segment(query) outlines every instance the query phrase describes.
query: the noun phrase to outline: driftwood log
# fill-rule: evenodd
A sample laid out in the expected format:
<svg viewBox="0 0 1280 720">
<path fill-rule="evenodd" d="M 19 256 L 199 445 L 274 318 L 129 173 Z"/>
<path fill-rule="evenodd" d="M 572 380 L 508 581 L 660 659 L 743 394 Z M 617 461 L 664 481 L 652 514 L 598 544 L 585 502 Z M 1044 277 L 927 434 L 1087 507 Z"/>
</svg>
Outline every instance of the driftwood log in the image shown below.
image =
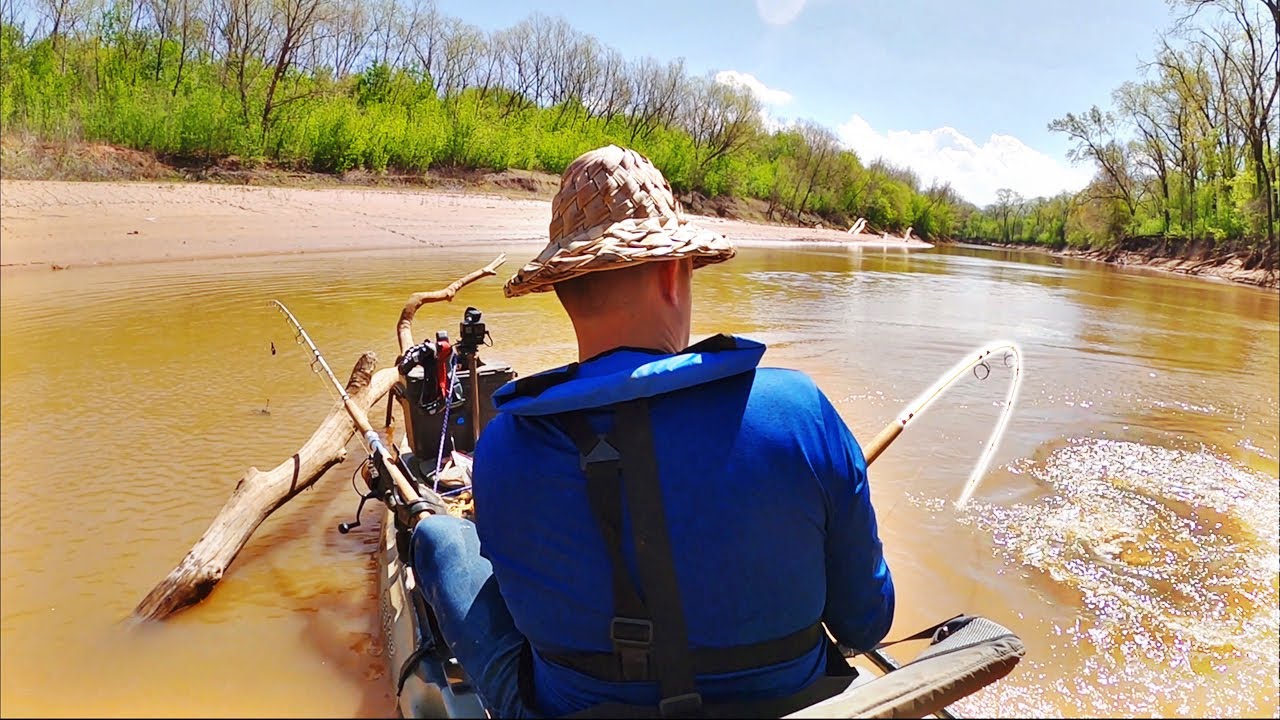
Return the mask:
<svg viewBox="0 0 1280 720">
<path fill-rule="evenodd" d="M 269 515 L 286 502 L 315 483 L 327 470 L 345 459 L 347 445 L 355 433 L 355 429 L 342 403 L 337 403 L 309 439 L 288 459 L 266 472 L 251 466 L 237 483 L 231 495 L 205 532 L 183 559 L 140 603 L 133 612 L 134 620 L 160 620 L 197 603 L 209 595 L 253 533 Z M 377 402 L 389 392 L 397 377 L 394 367 L 372 372 L 376 362 L 375 354 L 367 351 L 357 362 L 347 389 L 354 401 L 366 407 Z"/>
<path fill-rule="evenodd" d="M 1199 262 L 1182 270 L 1188 274 L 1193 274 L 1206 267 L 1224 264 L 1229 261 L 1245 255 L 1244 251 L 1237 251 L 1221 257 L 1213 257 Z"/>
<path fill-rule="evenodd" d="M 314 483 L 329 469 L 346 459 L 346 445 L 356 433 L 356 416 L 368 423 L 365 410 L 388 394 L 399 377 L 395 366 L 374 372 L 377 361 L 375 353 L 367 352 L 356 363 L 346 386 L 354 410 L 340 402 L 332 409 L 312 435 L 291 457 L 265 473 L 251 466 L 240 479 L 232 493 L 209 527 L 184 558 L 136 607 L 131 617 L 135 621 L 160 620 L 199 602 L 209 595 L 254 532 L 271 513 Z M 460 278 L 441 290 L 413 294 L 404 308 L 396 325 L 401 352 L 412 346 L 411 324 L 418 309 L 429 302 L 450 301 L 461 288 L 481 278 L 494 275 L 505 259 L 504 253 L 488 265 Z"/>
</svg>

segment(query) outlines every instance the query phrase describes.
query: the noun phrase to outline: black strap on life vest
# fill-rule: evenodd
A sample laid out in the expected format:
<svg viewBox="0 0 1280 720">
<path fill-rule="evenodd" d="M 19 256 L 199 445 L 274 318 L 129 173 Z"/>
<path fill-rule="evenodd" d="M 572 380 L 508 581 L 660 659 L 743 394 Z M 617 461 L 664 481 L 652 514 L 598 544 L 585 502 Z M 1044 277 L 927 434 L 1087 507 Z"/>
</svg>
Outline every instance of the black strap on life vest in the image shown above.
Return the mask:
<svg viewBox="0 0 1280 720">
<path fill-rule="evenodd" d="M 613 653 L 541 653 L 544 658 L 602 680 L 614 682 L 657 681 L 662 699 L 658 709 L 662 717 L 686 717 L 699 715 L 704 707 L 695 682 L 695 674 L 717 674 L 772 665 L 800 657 L 816 647 L 823 633 L 818 623 L 783 638 L 728 648 L 690 650 L 681 599 L 667 530 L 646 398 L 611 405 L 615 418 L 613 430 L 605 436 L 592 431 L 584 411 L 562 414 L 560 420 L 580 452 L 590 504 L 602 532 L 611 563 L 615 613 L 609 632 L 614 645 Z M 632 581 L 622 553 L 622 499 L 625 495 L 644 600 Z"/>
</svg>

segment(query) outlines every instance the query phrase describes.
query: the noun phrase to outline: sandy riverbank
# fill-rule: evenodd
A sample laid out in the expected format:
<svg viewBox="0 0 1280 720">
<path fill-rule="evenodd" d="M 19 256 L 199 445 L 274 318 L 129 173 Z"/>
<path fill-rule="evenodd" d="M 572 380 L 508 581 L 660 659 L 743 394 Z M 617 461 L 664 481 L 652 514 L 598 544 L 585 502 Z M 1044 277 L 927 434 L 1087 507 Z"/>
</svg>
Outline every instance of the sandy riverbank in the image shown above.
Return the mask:
<svg viewBox="0 0 1280 720">
<path fill-rule="evenodd" d="M 1152 253 L 1131 251 L 1066 249 L 1058 250 L 1044 246 L 996 243 L 969 243 L 961 242 L 954 245 L 979 249 L 999 249 L 1023 252 L 1031 252 L 1082 259 L 1108 264 L 1196 277 L 1203 279 L 1258 287 L 1275 291 L 1280 289 L 1280 275 L 1261 267 L 1246 268 L 1244 259 L 1238 256 L 1218 258 L 1202 258 L 1170 257 Z"/>
<path fill-rule="evenodd" d="M 1259 287 L 1272 290 L 1280 290 L 1280 275 L 1260 267 L 1246 268 L 1244 260 L 1239 257 L 1200 259 L 1165 257 L 1140 252 L 1124 251 L 1117 252 L 1103 251 L 1068 251 L 1059 253 L 1068 257 L 1076 257 L 1116 265 L 1145 268 L 1178 274 Z"/>
<path fill-rule="evenodd" d="M 533 249 L 545 242 L 551 206 L 546 200 L 412 189 L 271 187 L 196 183 L 24 181 L 0 180 L 0 264 L 7 270 L 314 252 L 439 247 L 500 243 L 528 243 Z M 782 242 L 827 242 L 918 249 L 931 247 L 925 242 L 850 236 L 843 231 L 767 225 L 694 215 L 695 220 L 743 244 Z"/>
</svg>

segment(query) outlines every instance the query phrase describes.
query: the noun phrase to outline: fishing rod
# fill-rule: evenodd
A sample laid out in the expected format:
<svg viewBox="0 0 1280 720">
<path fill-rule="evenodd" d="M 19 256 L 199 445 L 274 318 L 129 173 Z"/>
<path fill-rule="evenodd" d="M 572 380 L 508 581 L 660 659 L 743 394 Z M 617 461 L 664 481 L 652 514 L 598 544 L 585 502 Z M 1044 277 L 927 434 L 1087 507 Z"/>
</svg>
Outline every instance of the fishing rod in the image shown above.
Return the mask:
<svg viewBox="0 0 1280 720">
<path fill-rule="evenodd" d="M 997 353 L 1001 353 L 1001 364 L 1013 370 L 1014 376 L 1006 395 L 1002 411 L 983 452 L 968 479 L 956 504 L 958 510 L 965 505 L 981 480 L 1005 431 L 1020 389 L 1022 365 L 1020 347 L 1011 341 L 996 341 L 963 358 L 902 410 L 895 419 L 862 448 L 868 467 L 902 434 L 905 427 L 920 415 L 950 387 L 971 370 L 980 381 L 990 376 L 989 360 Z M 882 672 L 889 673 L 899 669 L 901 665 L 881 649 L 882 645 L 864 653 Z M 957 716 L 943 707 L 934 714 L 944 720 L 956 720 Z"/>
<path fill-rule="evenodd" d="M 297 343 L 306 345 L 313 355 L 311 365 L 313 372 L 322 372 L 337 390 L 347 412 L 361 436 L 366 449 L 373 461 L 375 471 L 385 472 L 392 482 L 392 489 L 399 494 L 407 506 L 406 513 L 412 527 L 421 519 L 432 513 L 432 504 L 425 500 L 408 479 L 405 471 L 400 467 L 398 456 L 393 457 L 372 426 L 364 409 L 355 403 L 346 389 L 333 372 L 318 348 L 292 312 L 281 302 L 272 299 L 271 303 L 283 314 L 295 331 Z M 338 531 L 345 533 L 360 524 L 358 511 L 355 523 L 341 523 Z"/>
<path fill-rule="evenodd" d="M 1003 353 L 1000 360 L 1004 367 L 1013 369 L 1013 378 L 1006 395 L 1000 417 L 993 429 L 982 454 L 970 475 L 956 503 L 957 510 L 963 508 L 981 480 L 1005 431 L 1021 387 L 1021 352 L 1018 345 L 1010 341 L 995 341 L 961 360 L 911 403 L 888 425 L 868 443 L 861 447 L 868 466 L 888 448 L 911 422 L 921 414 L 952 385 L 971 369 L 978 380 L 985 380 L 990 374 L 989 360 L 997 353 Z"/>
</svg>

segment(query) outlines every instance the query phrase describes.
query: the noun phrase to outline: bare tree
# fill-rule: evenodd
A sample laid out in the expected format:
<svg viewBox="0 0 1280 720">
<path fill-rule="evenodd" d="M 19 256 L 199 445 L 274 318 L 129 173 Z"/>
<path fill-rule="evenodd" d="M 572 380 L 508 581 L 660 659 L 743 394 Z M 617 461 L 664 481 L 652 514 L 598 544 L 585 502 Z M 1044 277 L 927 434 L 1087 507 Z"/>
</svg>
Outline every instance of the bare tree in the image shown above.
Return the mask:
<svg viewBox="0 0 1280 720">
<path fill-rule="evenodd" d="M 258 63 L 265 53 L 269 33 L 272 29 L 272 9 L 268 0 L 214 0 L 215 21 L 218 26 L 224 48 L 226 68 L 234 74 L 236 86 L 241 103 L 242 118 L 247 125 L 250 120 L 250 86 L 256 78 Z"/>
<path fill-rule="evenodd" d="M 335 0 L 332 10 L 317 30 L 321 32 L 328 49 L 329 66 L 333 69 L 335 77 L 341 78 L 350 74 L 357 65 L 370 43 L 371 35 L 372 11 L 368 0 Z"/>
<path fill-rule="evenodd" d="M 373 0 L 370 45 L 373 64 L 400 66 L 411 53 L 415 40 L 424 29 L 438 25 L 440 17 L 433 0 Z"/>
<path fill-rule="evenodd" d="M 441 84 L 441 76 L 446 73 L 447 59 L 445 55 L 448 38 L 455 28 L 462 25 L 461 21 L 440 14 L 432 0 L 412 0 L 415 2 L 414 19 L 404 29 L 404 42 L 406 55 L 414 59 L 417 69 L 423 76 L 430 79 L 437 91 Z"/>
<path fill-rule="evenodd" d="M 621 53 L 610 46 L 600 49 L 597 59 L 597 72 L 589 79 L 587 87 L 584 91 L 584 102 L 590 114 L 600 118 L 606 126 L 630 105 L 633 84 L 627 75 L 628 66 Z"/>
<path fill-rule="evenodd" d="M 484 33 L 476 31 L 474 42 L 477 49 L 474 66 L 469 81 L 464 81 L 464 86 L 474 88 L 477 106 L 488 98 L 491 92 L 500 86 L 505 69 L 505 62 L 500 33 Z"/>
<path fill-rule="evenodd" d="M 148 3 L 132 0 L 104 0 L 104 4 L 109 4 L 109 11 L 102 16 L 110 25 L 115 39 L 115 46 L 128 66 L 135 51 L 141 54 L 146 54 L 150 38 L 143 30 L 153 8 Z M 96 10 L 94 0 L 89 0 L 83 5 L 84 11 L 81 15 L 86 21 Z M 67 29 L 73 31 L 80 28 L 73 26 Z M 157 25 L 153 17 L 152 26 Z"/>
<path fill-rule="evenodd" d="M 154 79 L 160 81 L 163 69 L 163 63 L 166 46 L 177 33 L 179 24 L 178 17 L 181 11 L 180 6 L 183 0 L 144 0 L 142 4 L 149 9 L 157 39 L 155 50 Z"/>
<path fill-rule="evenodd" d="M 718 82 L 711 75 L 690 80 L 681 123 L 693 140 L 696 165 L 704 172 L 711 162 L 740 148 L 759 130 L 761 104 L 749 90 Z"/>
<path fill-rule="evenodd" d="M 562 19 L 553 28 L 551 59 L 550 86 L 547 101 L 550 106 L 560 105 L 560 109 L 554 124 L 558 128 L 567 115 L 574 119 L 584 111 L 586 97 L 592 86 L 592 79 L 600 73 L 601 47 L 596 39 L 573 30 Z"/>
<path fill-rule="evenodd" d="M 78 32 L 86 20 L 92 8 L 93 0 L 38 0 L 36 9 L 40 25 L 48 27 L 47 36 L 55 48 L 62 51 L 62 64 L 65 71 L 65 38 Z"/>
<path fill-rule="evenodd" d="M 1116 198 L 1123 201 L 1131 218 L 1136 212 L 1136 194 L 1128 168 L 1128 158 L 1124 147 L 1114 138 L 1117 121 L 1113 114 L 1104 112 L 1095 106 L 1079 117 L 1071 113 L 1049 123 L 1048 129 L 1053 132 L 1062 132 L 1078 143 L 1068 154 L 1069 159 L 1076 162 L 1088 159 L 1093 160 L 1109 179 Z"/>
<path fill-rule="evenodd" d="M 177 6 L 177 10 L 175 14 L 176 36 L 178 47 L 178 62 L 175 74 L 172 94 L 176 96 L 181 84 L 188 57 L 199 34 L 199 27 L 201 23 L 199 0 L 174 0 Z"/>
<path fill-rule="evenodd" d="M 814 188 L 825 184 L 828 176 L 831 172 L 840 147 L 839 142 L 833 131 L 814 122 L 802 120 L 797 126 L 803 141 L 800 150 L 798 168 L 795 180 L 795 187 L 792 194 L 792 209 L 799 215 L 804 213 Z M 803 187 L 803 195 L 799 194 Z"/>
<path fill-rule="evenodd" d="M 532 106 L 546 103 L 552 86 L 552 71 L 556 53 L 555 38 L 559 35 L 563 35 L 564 21 L 551 19 L 537 12 L 511 28 L 498 33 L 495 51 L 499 52 L 502 60 L 502 84 L 509 93 L 503 112 L 505 116 Z"/>
<path fill-rule="evenodd" d="M 28 6 L 28 0 L 0 0 L 0 22 L 18 33 L 19 42 L 25 44 L 28 39 L 26 23 L 27 15 L 30 10 Z"/>
<path fill-rule="evenodd" d="M 423 34 L 422 42 L 414 46 L 421 63 L 431 77 L 438 95 L 443 99 L 456 102 L 462 90 L 469 86 L 483 87 L 486 94 L 494 79 L 491 72 L 487 77 L 481 70 L 488 56 L 489 50 L 486 35 L 481 31 L 454 18 L 448 18 L 429 27 L 432 31 Z"/>
<path fill-rule="evenodd" d="M 261 116 L 261 125 L 264 136 L 269 128 L 273 115 L 281 106 L 305 96 L 297 95 L 281 100 L 277 96 L 281 81 L 292 66 L 300 49 L 314 40 L 314 28 L 323 18 L 321 11 L 324 0 L 275 0 L 271 17 L 271 32 L 267 58 L 270 62 L 270 73 Z"/>
<path fill-rule="evenodd" d="M 371 0 L 371 21 L 368 30 L 370 35 L 366 40 L 370 48 L 372 65 L 380 65 L 386 63 L 388 58 L 391 54 L 399 18 L 398 0 Z"/>
<path fill-rule="evenodd" d="M 64 24 L 68 22 L 68 18 L 74 11 L 74 3 L 70 0 L 40 0 L 38 11 L 42 22 L 47 22 L 49 26 L 48 37 L 52 43 L 56 46 L 64 31 Z"/>
<path fill-rule="evenodd" d="M 662 65 L 652 58 L 644 58 L 630 68 L 631 89 L 628 108 L 630 135 L 631 142 L 648 137 L 659 127 L 671 124 L 682 104 L 682 94 L 687 88 L 683 57 Z"/>
</svg>

